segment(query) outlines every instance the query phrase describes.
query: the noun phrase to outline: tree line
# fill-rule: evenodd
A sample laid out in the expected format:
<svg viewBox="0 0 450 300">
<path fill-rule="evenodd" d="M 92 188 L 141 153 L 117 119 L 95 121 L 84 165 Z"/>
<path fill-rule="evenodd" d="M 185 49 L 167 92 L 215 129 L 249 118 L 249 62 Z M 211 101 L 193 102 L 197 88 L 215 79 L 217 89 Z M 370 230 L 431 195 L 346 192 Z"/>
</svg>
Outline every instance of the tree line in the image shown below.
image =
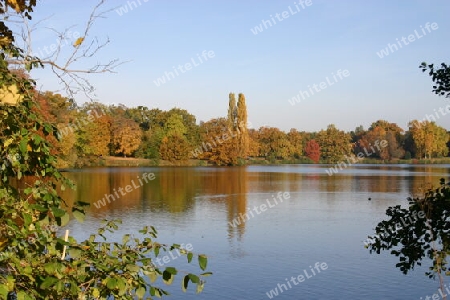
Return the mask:
<svg viewBox="0 0 450 300">
<path fill-rule="evenodd" d="M 286 132 L 274 127 L 251 128 L 248 119 L 248 114 L 244 94 L 239 94 L 237 102 L 234 92 L 229 94 L 229 104 L 227 116 L 197 123 L 196 117 L 183 108 L 173 108 L 166 111 L 156 108 L 151 109 L 145 106 L 129 107 L 122 105 L 107 105 L 96 102 L 89 102 L 79 106 L 72 100 L 51 92 L 44 92 L 37 96 L 39 107 L 36 112 L 49 122 L 57 125 L 59 138 L 50 138 L 54 154 L 59 156 L 61 167 L 88 165 L 90 159 L 107 156 L 130 157 L 152 159 L 156 165 L 162 160 L 178 164 L 194 159 L 216 165 L 239 165 L 264 161 L 273 163 L 278 161 L 312 163 L 337 163 L 345 157 L 353 156 L 366 152 L 382 141 L 386 141 L 387 146 L 371 153 L 370 158 L 390 162 L 394 162 L 400 159 L 427 159 L 447 157 L 449 150 L 449 132 L 431 120 L 412 120 L 407 131 L 396 124 L 385 120 L 378 120 L 372 123 L 367 130 L 360 126 L 349 132 L 339 129 L 332 123 L 325 129 L 315 132 L 300 131 L 294 128 Z"/>
</svg>

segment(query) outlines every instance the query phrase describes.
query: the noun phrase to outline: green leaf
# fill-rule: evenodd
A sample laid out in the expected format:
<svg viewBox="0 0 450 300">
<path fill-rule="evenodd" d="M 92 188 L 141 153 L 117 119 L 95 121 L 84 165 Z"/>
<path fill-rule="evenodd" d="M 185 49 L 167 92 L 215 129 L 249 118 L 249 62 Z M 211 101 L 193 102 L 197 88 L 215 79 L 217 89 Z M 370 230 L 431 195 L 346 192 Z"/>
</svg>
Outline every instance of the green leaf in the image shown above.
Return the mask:
<svg viewBox="0 0 450 300">
<path fill-rule="evenodd" d="M 138 265 L 132 264 L 127 264 L 126 267 L 129 271 L 134 272 L 136 273 L 140 271 L 140 267 Z"/>
<path fill-rule="evenodd" d="M 24 223 L 25 227 L 27 227 L 31 224 L 32 220 L 32 216 L 30 214 L 26 213 L 24 214 L 23 215 Z"/>
<path fill-rule="evenodd" d="M 82 250 L 81 249 L 73 248 L 69 248 L 68 253 L 71 258 L 79 258 L 81 256 L 82 252 Z"/>
<path fill-rule="evenodd" d="M 6 285 L 2 284 L 0 284 L 0 296 L 1 296 L 0 298 L 5 299 L 7 299 L 7 295 L 9 291 L 8 292 L 8 287 Z"/>
<path fill-rule="evenodd" d="M 209 276 L 213 274 L 212 272 L 206 272 L 199 275 L 206 277 Z"/>
<path fill-rule="evenodd" d="M 152 286 L 151 288 L 150 286 L 150 294 L 151 296 L 155 296 L 159 298 L 161 298 L 162 295 L 160 289 L 156 288 Z M 168 295 L 169 294 L 163 291 L 164 294 Z"/>
<path fill-rule="evenodd" d="M 55 217 L 61 217 L 65 215 L 66 213 L 66 211 L 62 209 L 54 207 L 52 207 L 52 211 Z"/>
<path fill-rule="evenodd" d="M 58 225 L 62 227 L 65 226 L 69 223 L 70 219 L 70 218 L 69 214 L 65 213 L 61 218 L 57 218 L 58 224 Z"/>
<path fill-rule="evenodd" d="M 139 233 L 146 234 L 147 234 L 148 230 L 148 226 L 144 226 L 143 229 L 139 230 Z"/>
<path fill-rule="evenodd" d="M 165 271 L 166 271 L 173 275 L 177 275 L 178 272 L 176 268 L 172 267 L 166 267 Z"/>
<path fill-rule="evenodd" d="M 114 278 L 108 278 L 106 284 L 107 288 L 111 290 L 115 289 L 117 285 L 117 280 Z"/>
<path fill-rule="evenodd" d="M 44 269 L 47 273 L 52 275 L 56 273 L 56 264 L 53 262 L 49 262 L 51 263 L 47 263 L 44 267 Z"/>
<path fill-rule="evenodd" d="M 187 260 L 189 264 L 191 262 L 193 257 L 193 253 L 189 252 L 187 255 Z"/>
<path fill-rule="evenodd" d="M 18 293 L 17 291 L 17 300 L 33 300 L 33 298 L 23 291 L 19 291 Z"/>
<path fill-rule="evenodd" d="M 183 292 L 187 292 L 186 291 L 188 287 L 189 280 L 189 278 L 190 280 L 189 275 L 186 275 L 183 279 L 182 284 L 182 288 Z"/>
<path fill-rule="evenodd" d="M 99 298 L 100 294 L 99 290 L 96 288 L 92 288 L 92 296 L 95 298 Z"/>
<path fill-rule="evenodd" d="M 20 143 L 19 145 L 19 149 L 24 157 L 27 152 L 27 150 L 28 138 L 23 138 Z"/>
<path fill-rule="evenodd" d="M 125 244 L 123 245 L 127 244 L 130 238 L 130 235 L 129 234 L 125 234 L 122 239 L 122 244 Z"/>
<path fill-rule="evenodd" d="M 73 213 L 74 218 L 80 223 L 83 223 L 85 220 L 85 214 L 79 210 L 73 210 L 72 215 Z"/>
<path fill-rule="evenodd" d="M 199 283 L 200 281 L 199 277 L 197 275 L 193 274 L 192 275 L 191 273 L 187 275 L 192 282 L 195 283 Z"/>
<path fill-rule="evenodd" d="M 138 299 L 143 299 L 144 296 L 146 291 L 145 287 L 141 286 L 140 287 L 136 289 L 136 296 L 138 296 Z"/>
<path fill-rule="evenodd" d="M 126 283 L 124 279 L 120 278 L 118 278 L 117 281 L 117 287 L 119 291 L 119 295 L 124 295 L 126 291 Z"/>
<path fill-rule="evenodd" d="M 42 289 L 47 289 L 51 287 L 60 280 L 57 279 L 57 278 L 49 276 L 50 277 L 46 277 L 40 287 Z"/>
<path fill-rule="evenodd" d="M 168 285 L 172 284 L 174 277 L 171 273 L 165 270 L 163 273 L 163 279 L 164 283 Z"/>
<path fill-rule="evenodd" d="M 206 269 L 207 265 L 207 257 L 204 255 L 199 255 L 198 258 L 199 265 L 202 270 L 204 271 Z"/>
</svg>

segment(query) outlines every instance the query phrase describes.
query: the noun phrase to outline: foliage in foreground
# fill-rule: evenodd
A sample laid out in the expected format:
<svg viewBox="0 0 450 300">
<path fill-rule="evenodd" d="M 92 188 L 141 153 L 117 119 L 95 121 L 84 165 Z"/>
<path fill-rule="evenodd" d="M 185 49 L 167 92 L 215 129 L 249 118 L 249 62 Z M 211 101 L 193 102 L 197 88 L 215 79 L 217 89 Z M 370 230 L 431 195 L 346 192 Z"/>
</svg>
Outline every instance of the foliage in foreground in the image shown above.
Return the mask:
<svg viewBox="0 0 450 300">
<path fill-rule="evenodd" d="M 370 251 L 370 253 L 375 252 L 379 254 L 382 250 L 390 250 L 390 253 L 400 258 L 396 266 L 405 274 L 413 270 L 416 265 L 420 266 L 424 259 L 428 259 L 433 262 L 426 274 L 431 278 L 439 277 L 442 283 L 442 274 L 449 275 L 446 256 L 450 254 L 450 184 L 441 178 L 440 186 L 435 189 L 430 189 L 425 193 L 424 197 L 408 198 L 409 206 L 407 209 L 400 206 L 389 207 L 386 211 L 386 215 L 390 218 L 381 222 L 375 228 L 376 236 L 370 236 L 366 246 Z"/>
<path fill-rule="evenodd" d="M 37 94 L 34 81 L 9 70 L 7 59 L 13 57 L 24 57 L 21 49 L 15 47 L 13 37 L 5 34 L 5 24 L 1 21 L 0 32 L 0 64 L 0 281 L 0 299 L 111 299 L 138 299 L 158 297 L 169 294 L 166 290 L 160 287 L 161 283 L 171 284 L 174 278 L 179 272 L 174 267 L 159 267 L 154 262 L 160 253 L 173 250 L 186 257 L 189 263 L 193 260 L 194 254 L 177 244 L 165 245 L 156 242 L 157 232 L 153 227 L 145 227 L 139 232 L 139 236 L 124 235 L 121 242 L 106 242 L 106 234 L 116 232 L 118 221 L 108 221 L 85 241 L 78 242 L 72 237 L 62 238 L 59 233 L 68 224 L 71 215 L 79 221 L 84 220 L 86 203 L 79 202 L 68 208 L 58 191 L 74 187 L 73 183 L 62 176 L 56 167 L 57 159 L 52 153 L 49 140 L 58 138 L 58 130 L 56 126 L 44 122 L 36 111 L 36 102 Z M 199 275 L 186 273 L 182 281 L 182 289 L 185 290 L 190 282 L 195 283 L 199 293 L 203 288 L 204 282 L 203 277 L 212 274 L 208 272 Z M 28 11 L 28 3 L 32 8 L 36 1 L 0 1 L 0 15 L 4 10 L 5 5 L 12 6 L 18 13 Z M 199 254 L 196 258 L 200 269 L 204 271 L 207 266 L 207 256 Z M 40 65 L 32 62 L 24 67 L 29 70 Z"/>
<path fill-rule="evenodd" d="M 108 242 L 100 239 L 105 231 L 114 231 L 117 227 L 116 223 L 110 221 L 88 240 L 79 243 L 71 236 L 67 242 L 55 233 L 69 222 L 69 213 L 65 208 L 64 200 L 59 196 L 57 190 L 67 187 L 74 187 L 72 183 L 63 177 L 54 166 L 56 159 L 50 153 L 50 147 L 45 137 L 51 135 L 56 136 L 57 128 L 43 122 L 32 112 L 34 91 L 32 82 L 9 73 L 4 59 L 0 73 L 2 77 L 0 82 L 3 86 L 14 84 L 20 88 L 20 92 L 24 95 L 23 102 L 16 105 L 4 105 L 0 107 L 0 139 L 1 171 L 0 194 L 0 297 L 4 299 L 13 292 L 20 299 L 73 299 L 83 294 L 88 299 L 106 299 L 110 296 L 120 299 L 131 299 L 135 296 L 141 299 L 144 295 L 159 296 L 169 294 L 165 290 L 155 286 L 154 281 L 160 276 L 165 283 L 171 283 L 177 272 L 176 268 L 168 267 L 163 270 L 154 265 L 152 257 L 157 257 L 159 252 L 174 250 L 187 257 L 189 263 L 193 258 L 193 254 L 177 245 L 166 246 L 155 242 L 156 231 L 153 227 L 141 230 L 142 239 L 124 236 L 122 243 Z M 187 287 L 189 281 L 196 284 L 198 292 L 202 290 L 204 281 L 194 274 L 186 274 L 183 284 L 183 288 Z M 85 203 L 79 203 L 73 207 L 71 212 L 76 219 L 83 220 Z M 198 264 L 203 271 L 208 261 L 204 255 L 198 255 Z M 63 248 L 67 247 L 68 257 L 62 257 Z M 206 276 L 211 273 L 205 273 L 201 276 Z M 24 186 L 24 182 L 32 183 Z"/>
<path fill-rule="evenodd" d="M 379 223 L 375 229 L 376 235 L 367 237 L 366 248 L 379 254 L 383 250 L 390 250 L 391 254 L 399 257 L 399 262 L 395 265 L 405 274 L 413 270 L 416 265 L 420 266 L 423 260 L 428 258 L 432 263 L 425 275 L 434 279 L 438 277 L 440 285 L 440 292 L 444 291 L 444 275 L 449 275 L 447 257 L 450 253 L 450 184 L 442 178 L 439 187 L 435 189 L 428 189 L 422 197 L 408 198 L 409 206 L 406 210 L 399 205 L 387 208 L 386 213 L 390 218 Z M 433 82 L 432 92 L 439 96 L 450 97 L 450 67 L 443 62 L 439 67 L 423 62 L 419 67 L 423 72 L 427 71 Z M 431 156 L 431 152 L 442 150 L 436 149 L 436 145 L 419 131 L 424 124 L 416 123 L 415 128 L 418 132 L 412 134 L 420 137 L 424 146 L 428 143 L 428 147 L 423 147 L 423 153 Z M 437 135 L 444 137 L 448 142 L 448 134 L 437 131 Z M 443 299 L 447 299 L 447 295 L 443 295 Z"/>
</svg>

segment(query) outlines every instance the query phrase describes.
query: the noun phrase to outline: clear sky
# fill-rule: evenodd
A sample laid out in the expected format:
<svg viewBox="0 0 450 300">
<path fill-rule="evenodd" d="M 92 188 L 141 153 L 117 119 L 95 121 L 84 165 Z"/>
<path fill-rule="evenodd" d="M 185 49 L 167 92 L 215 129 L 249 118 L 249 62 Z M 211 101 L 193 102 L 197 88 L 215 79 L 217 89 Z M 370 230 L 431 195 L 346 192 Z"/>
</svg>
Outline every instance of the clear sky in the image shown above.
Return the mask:
<svg viewBox="0 0 450 300">
<path fill-rule="evenodd" d="M 121 103 L 131 107 L 141 105 L 167 110 L 175 106 L 185 109 L 196 116 L 198 122 L 227 115 L 229 92 L 242 93 L 246 96 L 249 120 L 253 127 L 274 126 L 286 131 L 292 128 L 308 131 L 317 131 L 333 124 L 347 132 L 362 124 L 366 128 L 377 119 L 385 119 L 406 129 L 409 120 L 425 118 L 426 114 L 440 116 L 436 123 L 450 130 L 450 113 L 444 115 L 437 110 L 450 104 L 450 100 L 431 94 L 432 83 L 430 77 L 417 68 L 422 61 L 438 64 L 449 61 L 450 31 L 450 0 L 375 1 L 297 0 L 248 1 L 176 0 L 108 0 L 103 9 L 115 8 L 94 25 L 90 38 L 111 39 L 110 44 L 99 53 L 94 61 L 105 61 L 116 58 L 129 62 L 119 67 L 116 74 L 103 74 L 88 77 L 95 86 L 98 100 L 106 104 Z M 47 0 L 38 2 L 33 22 L 51 16 L 43 21 L 35 33 L 35 51 L 56 42 L 55 33 L 44 27 L 52 27 L 60 30 L 73 25 L 72 32 L 80 31 L 96 1 L 90 0 Z M 39 71 L 33 74 L 44 89 L 56 90 L 59 82 L 51 73 Z M 76 101 L 83 102 L 81 97 Z"/>
</svg>

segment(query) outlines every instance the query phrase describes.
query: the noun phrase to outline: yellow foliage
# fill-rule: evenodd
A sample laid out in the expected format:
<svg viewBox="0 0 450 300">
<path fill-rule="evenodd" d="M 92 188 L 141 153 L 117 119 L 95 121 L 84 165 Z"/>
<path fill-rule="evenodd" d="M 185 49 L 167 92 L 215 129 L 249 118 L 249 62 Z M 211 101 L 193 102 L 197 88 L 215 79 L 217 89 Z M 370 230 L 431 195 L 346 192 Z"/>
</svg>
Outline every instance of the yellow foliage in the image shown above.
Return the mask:
<svg viewBox="0 0 450 300">
<path fill-rule="evenodd" d="M 8 240 L 6 239 L 8 238 L 2 238 L 4 237 L 0 238 L 0 251 L 1 251 L 5 250 L 3 249 L 6 248 Z"/>
<path fill-rule="evenodd" d="M 84 37 L 81 37 L 77 39 L 73 45 L 74 47 L 78 47 L 79 46 L 83 43 L 84 39 Z"/>
<path fill-rule="evenodd" d="M 22 12 L 25 8 L 26 7 L 22 4 L 24 3 L 19 3 L 19 1 L 17 0 L 9 0 L 8 3 L 10 6 L 14 8 L 17 13 L 18 13 Z M 21 2 L 23 2 L 22 0 Z"/>
<path fill-rule="evenodd" d="M 24 96 L 20 94 L 18 89 L 16 85 L 15 84 L 7 86 L 3 86 L 0 90 L 0 103 L 2 104 L 15 105 L 23 100 Z"/>
</svg>

